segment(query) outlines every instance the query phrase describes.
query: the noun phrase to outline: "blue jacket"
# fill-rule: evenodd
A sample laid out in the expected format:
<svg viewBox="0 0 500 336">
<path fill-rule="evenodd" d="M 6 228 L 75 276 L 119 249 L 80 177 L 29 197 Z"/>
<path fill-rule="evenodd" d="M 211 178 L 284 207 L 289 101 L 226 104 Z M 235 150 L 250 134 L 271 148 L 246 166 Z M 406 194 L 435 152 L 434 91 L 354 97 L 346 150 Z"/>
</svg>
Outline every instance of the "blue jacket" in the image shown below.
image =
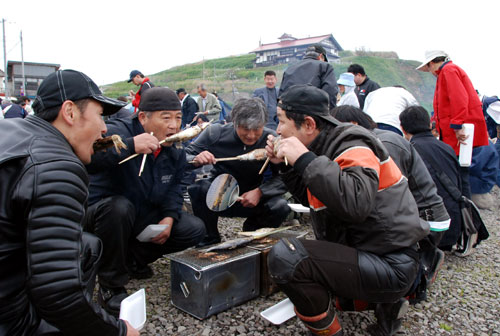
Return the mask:
<svg viewBox="0 0 500 336">
<path fill-rule="evenodd" d="M 181 210 L 183 199 L 180 185 L 186 165 L 186 155 L 184 149 L 179 149 L 174 146 L 170 147 L 163 147 L 156 159 L 153 154 L 148 154 L 143 172 L 140 178 L 138 175 L 143 156 L 141 155 L 120 165 L 117 163 L 135 152 L 133 137 L 145 132 L 137 118 L 132 119 L 116 119 L 107 121 L 108 135 L 119 134 L 128 147 L 127 151 L 122 149 L 119 155 L 114 148 L 95 153 L 92 157 L 92 161 L 87 167 L 90 177 L 90 188 L 89 204 L 91 205 L 106 197 L 117 195 L 125 196 L 135 206 L 136 214 L 151 207 L 160 208 L 164 217 L 172 217 L 177 221 Z"/>
<path fill-rule="evenodd" d="M 500 100 L 497 96 L 494 96 L 490 97 L 484 96 L 482 100 L 483 115 L 484 115 L 487 127 L 488 133 L 490 138 L 496 138 L 497 136 L 497 123 L 489 116 L 487 112 L 488 108 L 491 104 Z"/>
<path fill-rule="evenodd" d="M 496 184 L 497 180 L 499 165 L 499 156 L 494 145 L 491 143 L 487 146 L 481 146 L 473 149 L 471 165 L 469 169 L 469 176 L 471 193 L 476 194 L 481 194 L 490 192 L 494 185 Z"/>
<path fill-rule="evenodd" d="M 269 108 L 269 96 L 267 87 L 263 87 L 255 90 L 253 94 L 253 97 L 257 97 L 262 99 L 267 107 L 268 107 L 268 116 L 269 118 L 267 124 L 264 126 L 271 129 L 276 130 L 279 122 L 277 119 L 277 112 L 275 107 L 272 111 Z M 279 88 L 275 86 L 276 98 L 280 97 L 279 96 Z M 274 105 L 278 104 L 274 101 Z"/>
</svg>

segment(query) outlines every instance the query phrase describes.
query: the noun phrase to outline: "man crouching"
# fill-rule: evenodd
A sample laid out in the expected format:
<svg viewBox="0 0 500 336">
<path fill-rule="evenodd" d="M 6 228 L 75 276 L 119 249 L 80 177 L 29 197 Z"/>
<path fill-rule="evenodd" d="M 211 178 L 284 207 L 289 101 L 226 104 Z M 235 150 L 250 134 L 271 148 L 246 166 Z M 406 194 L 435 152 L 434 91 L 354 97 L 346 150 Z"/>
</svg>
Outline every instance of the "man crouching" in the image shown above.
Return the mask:
<svg viewBox="0 0 500 336">
<path fill-rule="evenodd" d="M 282 179 L 294 196 L 310 207 L 313 226 L 317 240 L 282 239 L 269 253 L 269 268 L 272 277 L 294 304 L 297 315 L 311 332 L 318 335 L 342 335 L 342 329 L 334 308 L 344 310 L 374 309 L 377 323 L 369 328 L 372 335 L 392 335 L 401 327 L 401 319 L 409 304 L 404 297 L 416 278 L 418 267 L 418 256 L 416 243 L 429 232 L 429 224 L 420 220 L 416 204 L 409 191 L 407 182 L 381 142 L 361 127 L 341 123 L 328 114 L 328 95 L 321 90 L 309 85 L 295 85 L 280 96 L 277 111 L 279 122 L 277 132 L 282 137 L 276 155 L 271 135 L 268 140 L 266 149 L 271 161 L 277 164 L 286 158 L 293 168 L 282 166 Z"/>
<path fill-rule="evenodd" d="M 108 134 L 119 134 L 128 148 L 120 153 L 113 149 L 93 155 L 91 164 L 86 167 L 91 175 L 89 204 L 84 229 L 97 235 L 103 242 L 103 253 L 98 271 L 100 288 L 98 299 L 101 304 L 108 312 L 118 315 L 121 301 L 127 296 L 125 288 L 129 277 L 138 278 L 148 278 L 152 276 L 152 271 L 148 264 L 165 254 L 182 250 L 195 245 L 205 236 L 203 221 L 181 210 L 183 201 L 181 184 L 186 164 L 185 151 L 167 143 L 160 145 L 160 140 L 179 132 L 182 118 L 180 102 L 174 91 L 166 88 L 156 87 L 148 90 L 142 96 L 137 116 L 132 119 L 115 119 L 107 122 Z M 139 242 L 135 237 L 150 224 L 164 224 L 164 230 L 148 242 Z M 143 155 L 122 164 L 118 163 L 133 153 L 146 154 L 143 172 L 139 177 Z"/>
</svg>

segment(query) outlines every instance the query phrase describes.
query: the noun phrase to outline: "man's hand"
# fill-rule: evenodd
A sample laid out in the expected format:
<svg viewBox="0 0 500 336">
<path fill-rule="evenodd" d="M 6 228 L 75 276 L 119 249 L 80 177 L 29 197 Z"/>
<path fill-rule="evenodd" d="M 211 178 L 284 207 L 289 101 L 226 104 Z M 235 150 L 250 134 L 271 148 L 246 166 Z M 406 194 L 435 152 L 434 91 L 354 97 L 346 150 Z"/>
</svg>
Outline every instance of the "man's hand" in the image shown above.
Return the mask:
<svg viewBox="0 0 500 336">
<path fill-rule="evenodd" d="M 193 161 L 194 161 L 195 166 L 199 166 L 211 164 L 216 164 L 216 160 L 214 156 L 211 152 L 207 151 L 203 151 L 196 156 Z"/>
<path fill-rule="evenodd" d="M 249 191 L 241 195 L 239 200 L 242 205 L 242 206 L 252 208 L 258 205 L 262 196 L 262 192 L 259 188 L 255 188 L 255 189 Z"/>
<path fill-rule="evenodd" d="M 278 163 L 283 162 L 286 156 L 288 163 L 293 166 L 298 158 L 303 154 L 309 151 L 306 147 L 300 140 L 293 136 L 286 138 L 281 138 L 279 144 L 278 149 L 276 154 L 274 154 L 274 145 L 272 141 L 275 138 L 270 138 L 273 136 L 268 136 L 267 144 L 266 148 L 267 154 L 270 158 L 272 163 Z"/>
<path fill-rule="evenodd" d="M 155 237 L 151 239 L 151 242 L 157 244 L 161 245 L 165 243 L 167 241 L 170 236 L 172 227 L 174 221 L 172 217 L 165 217 L 165 218 L 161 220 L 158 224 L 165 225 L 166 227 L 162 232 Z"/>
<path fill-rule="evenodd" d="M 265 146 L 267 156 L 273 164 L 278 164 L 285 161 L 283 160 L 285 159 L 281 159 L 276 156 L 274 152 L 274 136 L 270 134 L 267 138 L 267 143 L 266 148 Z"/>
<path fill-rule="evenodd" d="M 466 140 L 470 137 L 469 136 L 465 134 L 465 130 L 462 125 L 462 128 L 458 130 L 456 129 L 454 129 L 456 137 L 457 137 L 458 143 L 459 144 L 466 144 Z"/>
<path fill-rule="evenodd" d="M 158 139 L 154 136 L 147 133 L 143 133 L 134 137 L 134 142 L 135 152 L 138 154 L 148 154 L 153 152 L 157 150 L 160 146 Z"/>
<path fill-rule="evenodd" d="M 140 335 L 139 331 L 134 328 L 130 325 L 128 321 L 124 320 L 123 321 L 125 322 L 127 329 L 127 331 L 126 335 L 129 336 L 138 336 Z"/>
<path fill-rule="evenodd" d="M 130 96 L 133 97 L 135 96 L 135 92 L 132 90 L 130 90 L 129 93 Z"/>
<path fill-rule="evenodd" d="M 208 115 L 209 113 L 209 111 L 204 111 L 203 113 L 204 115 Z"/>
</svg>

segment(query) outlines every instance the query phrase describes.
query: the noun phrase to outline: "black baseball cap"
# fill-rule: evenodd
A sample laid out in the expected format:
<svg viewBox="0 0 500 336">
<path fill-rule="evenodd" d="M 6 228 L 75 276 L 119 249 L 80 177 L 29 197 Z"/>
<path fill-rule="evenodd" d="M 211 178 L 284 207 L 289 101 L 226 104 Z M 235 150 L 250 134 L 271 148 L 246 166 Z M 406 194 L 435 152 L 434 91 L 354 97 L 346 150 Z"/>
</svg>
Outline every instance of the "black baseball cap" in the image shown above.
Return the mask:
<svg viewBox="0 0 500 336">
<path fill-rule="evenodd" d="M 141 111 L 153 112 L 156 111 L 174 111 L 181 110 L 181 104 L 177 95 L 174 91 L 168 88 L 160 87 L 154 87 L 147 90 L 142 94 L 138 109 Z"/>
<path fill-rule="evenodd" d="M 299 85 L 294 85 L 288 88 L 278 99 L 278 106 L 282 109 L 294 113 L 309 115 L 315 115 L 336 125 L 339 123 L 329 112 L 329 97 L 326 92 L 310 84 L 301 84 Z"/>
<path fill-rule="evenodd" d="M 142 73 L 140 71 L 136 70 L 132 70 L 130 73 L 129 77 L 130 77 L 128 81 L 126 82 L 130 83 L 133 79 L 134 77 L 138 75 L 142 75 Z"/>
<path fill-rule="evenodd" d="M 88 76 L 81 72 L 73 70 L 58 70 L 45 78 L 38 89 L 36 97 L 32 105 L 35 114 L 43 111 L 49 108 L 62 105 L 67 100 L 76 101 L 82 99 L 91 98 L 101 103 L 103 107 L 103 115 L 109 115 L 113 114 L 126 105 L 126 103 L 104 96 L 96 84 Z"/>
<path fill-rule="evenodd" d="M 306 49 L 306 53 L 309 52 L 315 52 L 319 54 L 323 54 L 326 63 L 327 61 L 328 63 L 327 54 L 327 53 L 325 49 L 322 45 L 318 44 L 313 44 Z"/>
</svg>

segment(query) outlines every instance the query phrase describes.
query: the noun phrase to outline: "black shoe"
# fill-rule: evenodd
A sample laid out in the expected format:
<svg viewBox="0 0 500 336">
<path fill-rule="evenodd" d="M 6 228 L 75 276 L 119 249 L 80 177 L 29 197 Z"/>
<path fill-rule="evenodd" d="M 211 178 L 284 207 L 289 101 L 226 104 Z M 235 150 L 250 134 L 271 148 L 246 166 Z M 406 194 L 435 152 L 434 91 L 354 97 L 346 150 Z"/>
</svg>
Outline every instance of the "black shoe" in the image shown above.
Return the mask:
<svg viewBox="0 0 500 336">
<path fill-rule="evenodd" d="M 219 243 L 221 242 L 221 240 L 220 236 L 214 237 L 209 236 L 205 236 L 205 238 L 195 247 L 203 247 Z"/>
<path fill-rule="evenodd" d="M 409 301 L 405 298 L 400 298 L 397 302 L 393 303 L 387 303 L 377 304 L 375 310 L 375 315 L 377 319 L 377 323 L 369 326 L 368 329 L 369 334 L 373 336 L 390 336 L 394 335 L 400 329 L 402 317 L 406 314 L 409 306 Z"/>
<path fill-rule="evenodd" d="M 427 274 L 427 279 L 428 283 L 427 284 L 427 288 L 428 288 L 435 282 L 438 273 L 444 263 L 445 256 L 444 252 L 438 249 L 436 249 L 436 254 L 431 268 L 428 275 Z"/>
<path fill-rule="evenodd" d="M 129 278 L 134 279 L 148 279 L 153 277 L 154 273 L 151 267 L 147 265 L 143 266 L 140 266 L 136 264 L 129 268 Z"/>
<path fill-rule="evenodd" d="M 121 301 L 128 296 L 126 289 L 124 287 L 112 288 L 106 288 L 101 285 L 98 292 L 97 299 L 98 303 L 110 314 L 118 318 L 119 317 Z"/>
</svg>

